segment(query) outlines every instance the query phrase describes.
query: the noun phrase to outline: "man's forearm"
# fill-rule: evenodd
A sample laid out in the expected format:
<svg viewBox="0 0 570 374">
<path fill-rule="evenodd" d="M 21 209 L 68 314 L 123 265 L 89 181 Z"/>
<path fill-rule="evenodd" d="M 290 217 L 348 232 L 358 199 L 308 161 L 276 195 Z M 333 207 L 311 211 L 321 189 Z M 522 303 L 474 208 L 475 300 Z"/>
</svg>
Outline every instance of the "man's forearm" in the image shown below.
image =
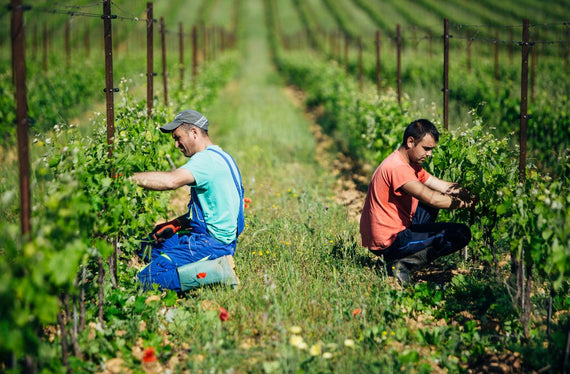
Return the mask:
<svg viewBox="0 0 570 374">
<path fill-rule="evenodd" d="M 152 171 L 150 172 L 139 172 L 133 174 L 133 180 L 141 187 L 146 189 L 158 191 L 171 190 L 177 188 L 171 183 L 171 179 L 168 172 L 156 171 Z"/>
<path fill-rule="evenodd" d="M 418 181 L 414 181 L 404 184 L 401 188 L 404 192 L 433 207 L 443 209 L 450 209 L 469 207 L 474 203 L 470 199 L 464 200 L 457 196 L 451 195 L 433 188 L 434 184 L 434 180 L 431 180 L 432 183 L 423 184 Z M 440 183 L 436 183 L 436 184 L 441 186 Z"/>
<path fill-rule="evenodd" d="M 436 208 L 443 209 L 453 209 L 461 207 L 461 201 L 458 199 L 452 196 L 435 190 L 431 190 L 429 194 L 422 199 L 420 198 L 419 200 L 427 204 Z"/>
<path fill-rule="evenodd" d="M 431 176 L 424 184 L 431 189 L 445 194 L 450 194 L 457 189 L 460 188 L 459 184 L 452 182 L 447 181 Z"/>
<path fill-rule="evenodd" d="M 468 208 L 473 204 L 474 196 L 472 196 L 469 190 L 461 187 L 458 183 L 450 182 L 433 177 L 425 185 L 435 191 L 434 195 L 437 195 L 437 192 L 442 193 L 435 198 L 435 200 L 439 200 L 438 205 L 444 204 L 447 208 Z"/>
</svg>

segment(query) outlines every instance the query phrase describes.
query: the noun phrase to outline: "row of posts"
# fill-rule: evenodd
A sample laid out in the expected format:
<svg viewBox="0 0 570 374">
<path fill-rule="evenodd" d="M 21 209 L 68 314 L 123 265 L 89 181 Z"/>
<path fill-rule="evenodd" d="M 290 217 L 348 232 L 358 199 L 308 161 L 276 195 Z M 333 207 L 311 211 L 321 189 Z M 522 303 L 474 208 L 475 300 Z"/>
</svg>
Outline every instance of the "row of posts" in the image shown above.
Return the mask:
<svg viewBox="0 0 570 374">
<path fill-rule="evenodd" d="M 217 26 L 207 27 L 203 24 L 199 27 L 192 27 L 196 29 L 196 46 L 198 45 L 198 35 L 201 34 L 201 55 L 204 61 L 215 60 L 218 50 L 223 51 L 233 43 L 234 36 L 222 28 Z M 38 48 L 41 48 L 42 58 L 42 69 L 45 74 L 48 69 L 48 53 L 52 38 L 45 23 L 41 27 L 42 29 L 40 38 L 38 36 L 38 29 L 34 26 L 32 30 L 31 51 L 31 55 L 36 56 Z M 64 29 L 64 46 L 66 66 L 71 67 L 72 44 L 71 40 L 72 30 L 70 18 L 65 22 Z M 82 45 L 88 58 L 91 52 L 90 30 L 87 27 L 83 35 Z M 184 38 L 185 36 L 182 23 L 179 23 L 179 32 L 177 33 L 179 37 L 180 49 L 182 51 L 184 47 Z M 171 31 L 164 29 L 165 35 Z M 183 73 L 181 70 L 181 80 Z M 163 29 L 161 25 L 161 33 Z M 41 38 L 41 42 L 37 41 Z"/>
<path fill-rule="evenodd" d="M 519 182 L 524 182 L 526 175 L 526 153 L 527 133 L 528 109 L 529 61 L 529 57 L 533 43 L 530 42 L 529 35 L 529 26 L 530 24 L 528 19 L 524 19 L 522 27 L 522 41 L 520 42 L 521 50 L 521 90 L 520 96 L 521 100 L 520 107 L 519 146 L 520 144 L 519 161 Z M 443 116 L 445 129 L 448 129 L 449 97 L 449 39 L 451 36 L 449 32 L 449 19 L 444 19 L 444 33 L 443 37 L 444 45 L 443 86 Z M 495 42 L 495 80 L 498 80 L 498 42 Z"/>
<path fill-rule="evenodd" d="M 340 62 L 343 59 L 348 69 L 348 55 L 350 40 L 348 35 L 344 33 L 344 58 L 341 58 L 342 43 L 338 43 L 342 38 L 342 33 L 339 31 L 334 31 L 329 34 L 330 45 L 329 55 Z M 401 69 L 401 54 L 404 43 L 401 34 L 400 25 L 396 25 L 396 30 L 393 40 L 396 48 L 397 58 L 397 74 L 396 78 L 398 99 L 401 103 L 402 90 Z M 538 57 L 536 48 L 532 48 L 530 52 L 530 64 L 529 71 L 530 79 L 529 83 L 530 89 L 530 100 L 534 99 L 535 73 Z M 380 37 L 380 32 L 376 30 L 374 43 L 376 55 L 376 82 L 377 90 L 380 94 L 381 89 L 380 58 L 380 47 L 382 43 Z M 494 78 L 497 86 L 499 82 L 499 44 L 500 44 L 498 32 L 495 32 L 495 38 L 489 41 L 494 45 L 493 49 L 494 67 Z M 364 44 L 361 37 L 358 37 L 356 41 L 358 53 L 358 69 L 360 88 L 362 89 L 363 72 L 362 65 L 362 53 L 364 49 Z M 291 37 L 284 38 L 284 43 L 287 48 L 295 47 L 299 48 L 307 44 L 303 43 L 304 33 L 299 33 Z M 472 42 L 475 40 L 468 30 L 466 40 L 466 59 L 467 71 L 471 73 L 471 69 Z M 513 62 L 514 47 L 513 33 L 511 28 L 509 34 L 508 50 L 509 62 Z M 432 42 L 433 37 L 426 37 L 429 43 L 428 50 L 428 55 L 431 59 L 433 53 Z M 566 69 L 569 69 L 569 53 L 567 48 L 564 53 Z"/>
<path fill-rule="evenodd" d="M 523 181 L 525 177 L 526 161 L 526 139 L 528 115 L 527 111 L 529 78 L 529 55 L 531 59 L 530 79 L 531 87 L 531 98 L 534 98 L 534 77 L 536 60 L 532 47 L 533 43 L 529 39 L 529 19 L 524 19 L 523 23 L 522 40 L 519 44 L 522 48 L 521 96 L 520 132 L 519 181 Z M 449 41 L 451 37 L 448 19 L 444 19 L 443 48 L 443 122 L 444 128 L 448 130 L 449 114 L 449 77 L 450 59 L 449 55 L 450 49 Z M 401 61 L 402 41 L 400 25 L 396 25 L 395 41 L 397 57 L 396 76 L 398 102 L 401 103 L 402 94 Z M 377 92 L 381 93 L 381 74 L 380 53 L 381 43 L 379 30 L 375 32 L 375 55 L 376 63 L 375 80 Z M 358 59 L 358 78 L 360 91 L 363 91 L 363 44 L 362 37 L 357 37 Z M 499 79 L 499 47 L 498 35 L 496 32 L 494 43 L 494 78 L 497 83 Z M 333 33 L 330 38 L 330 56 L 340 56 L 340 50 L 338 40 L 338 35 Z M 348 53 L 349 37 L 345 34 L 344 43 L 344 60 L 348 67 Z M 472 41 L 468 36 L 467 49 L 467 66 L 470 71 L 471 45 Z M 285 43 L 286 47 L 291 47 L 291 38 L 286 38 Z M 303 45 L 298 39 L 304 34 L 297 34 L 297 46 Z M 511 40 L 509 53 L 511 57 L 513 41 L 511 31 Z"/>
<path fill-rule="evenodd" d="M 20 164 L 21 213 L 22 211 L 21 229 L 23 234 L 29 233 L 30 229 L 29 214 L 30 210 L 28 136 L 27 101 L 25 91 L 25 61 L 24 46 L 25 42 L 23 26 L 23 8 L 21 0 L 12 0 L 12 50 L 18 129 L 18 144 Z M 111 22 L 112 18 L 110 0 L 103 0 L 103 8 L 106 78 L 107 124 L 108 156 L 112 157 L 113 150 L 112 146 L 114 135 L 114 101 L 113 94 L 116 90 L 113 86 L 113 56 Z M 529 21 L 524 19 L 523 24 L 521 84 L 521 101 L 520 148 L 519 168 L 520 180 L 524 179 L 524 172 L 526 168 L 526 127 L 527 123 L 528 59 L 531 44 L 528 37 L 529 33 Z M 153 27 L 154 23 L 152 3 L 147 3 L 147 115 L 151 117 L 153 106 Z M 443 126 L 448 129 L 449 97 L 449 20 L 445 18 L 443 41 L 444 49 L 443 90 Z M 168 103 L 167 75 L 165 51 L 165 36 L 164 20 L 160 19 L 161 30 L 164 96 L 164 102 Z M 397 24 L 396 36 L 397 54 L 397 72 L 398 100 L 401 101 L 401 45 L 400 28 Z M 381 88 L 380 69 L 380 33 L 376 31 L 376 81 L 378 92 Z M 197 73 L 197 34 L 195 26 L 192 31 L 192 43 L 194 52 L 192 62 L 193 78 Z M 362 90 L 362 39 L 359 37 L 359 64 L 360 86 Z M 183 43 L 181 39 L 180 44 L 180 61 L 183 61 Z M 183 68 L 181 63 L 181 76 L 183 73 Z M 180 32 L 181 38 L 184 33 Z"/>
<path fill-rule="evenodd" d="M 20 208 L 21 216 L 20 221 L 21 233 L 26 239 L 29 235 L 31 230 L 30 218 L 31 212 L 29 142 L 28 126 L 29 122 L 27 108 L 25 43 L 24 20 L 23 13 L 31 8 L 22 4 L 22 0 L 11 0 L 11 34 L 12 64 L 16 112 L 19 171 Z M 114 93 L 119 90 L 114 87 L 113 72 L 113 51 L 112 20 L 116 17 L 111 14 L 111 0 L 103 0 L 103 16 L 105 71 L 105 84 L 107 131 L 108 157 L 113 158 L 114 120 Z M 156 21 L 153 17 L 153 4 L 149 2 L 146 9 L 147 63 L 146 73 L 147 77 L 147 116 L 151 117 L 153 109 L 154 79 L 155 74 L 153 70 L 154 59 L 153 52 L 154 25 Z M 162 49 L 162 75 L 164 90 L 164 102 L 168 105 L 168 97 L 165 36 L 166 30 L 163 17 L 160 21 L 160 30 Z M 198 29 L 194 26 L 191 34 L 192 52 L 192 77 L 195 81 L 198 71 Z M 179 28 L 180 74 L 180 82 L 184 80 L 184 37 L 183 28 L 181 24 Z M 222 51 L 227 47 L 235 43 L 235 36 L 226 34 L 221 30 L 220 37 Z M 43 51 L 44 55 L 43 59 L 44 71 L 47 64 L 47 37 L 46 28 L 44 23 Z M 66 26 L 65 39 L 67 61 L 69 61 L 69 28 Z M 206 58 L 206 47 L 209 36 L 203 32 L 204 58 Z M 215 46 L 209 53 L 213 58 L 216 54 Z"/>
</svg>

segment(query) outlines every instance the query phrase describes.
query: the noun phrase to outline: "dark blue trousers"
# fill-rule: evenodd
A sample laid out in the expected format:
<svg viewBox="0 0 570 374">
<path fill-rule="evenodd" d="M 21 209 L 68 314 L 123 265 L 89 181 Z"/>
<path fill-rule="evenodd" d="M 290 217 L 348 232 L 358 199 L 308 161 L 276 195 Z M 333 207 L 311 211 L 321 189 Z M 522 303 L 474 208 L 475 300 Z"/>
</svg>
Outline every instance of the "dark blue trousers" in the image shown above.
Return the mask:
<svg viewBox="0 0 570 374">
<path fill-rule="evenodd" d="M 467 225 L 459 223 L 443 222 L 435 222 L 440 209 L 428 206 L 420 202 L 412 221 L 410 227 L 400 232 L 391 246 L 383 250 L 372 250 L 373 253 L 379 256 L 382 255 L 385 261 L 392 261 L 404 258 L 427 248 L 430 248 L 429 255 L 431 262 L 435 259 L 455 252 L 466 246 L 471 239 L 471 233 L 470 229 Z"/>
</svg>

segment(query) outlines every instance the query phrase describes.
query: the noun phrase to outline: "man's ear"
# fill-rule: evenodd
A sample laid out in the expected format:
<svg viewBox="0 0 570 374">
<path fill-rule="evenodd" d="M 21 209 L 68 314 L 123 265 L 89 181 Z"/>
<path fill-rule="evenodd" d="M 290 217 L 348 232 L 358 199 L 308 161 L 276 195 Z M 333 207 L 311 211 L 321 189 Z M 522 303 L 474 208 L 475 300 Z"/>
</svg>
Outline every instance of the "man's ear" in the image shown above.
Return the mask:
<svg viewBox="0 0 570 374">
<path fill-rule="evenodd" d="M 406 145 L 407 149 L 413 148 L 414 144 L 415 146 L 415 141 L 413 137 L 411 136 L 409 136 L 406 140 Z"/>
</svg>

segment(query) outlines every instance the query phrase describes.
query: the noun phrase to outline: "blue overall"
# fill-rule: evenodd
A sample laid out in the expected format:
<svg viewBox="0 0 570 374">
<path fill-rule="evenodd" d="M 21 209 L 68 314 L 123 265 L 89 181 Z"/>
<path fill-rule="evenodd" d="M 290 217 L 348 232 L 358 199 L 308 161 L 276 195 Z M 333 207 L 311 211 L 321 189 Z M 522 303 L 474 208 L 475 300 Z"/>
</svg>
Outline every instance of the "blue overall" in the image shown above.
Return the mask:
<svg viewBox="0 0 570 374">
<path fill-rule="evenodd" d="M 190 231 L 182 234 L 177 233 L 160 244 L 146 242 L 142 244 L 143 253 L 146 246 L 151 245 L 150 263 L 139 272 L 138 278 L 145 289 L 152 289 L 152 284 L 158 284 L 163 289 L 181 290 L 177 268 L 190 263 L 205 260 L 212 260 L 227 255 L 234 255 L 237 242 L 237 237 L 243 228 L 243 208 L 241 204 L 238 219 L 238 226 L 236 238 L 232 242 L 225 244 L 211 236 L 208 232 L 202 208 L 195 189 L 191 187 L 191 198 L 188 205 L 190 222 Z M 243 186 L 239 187 L 238 182 L 232 170 L 232 175 L 240 196 L 240 201 L 243 201 Z M 226 157 L 217 151 L 212 150 L 221 155 L 229 166 L 229 162 Z"/>
<path fill-rule="evenodd" d="M 437 258 L 453 253 L 466 246 L 471 239 L 471 230 L 466 224 L 447 222 L 435 222 L 439 209 L 428 206 L 420 202 L 413 218 L 411 226 L 397 234 L 396 240 L 391 246 L 383 250 L 371 250 L 371 252 L 379 256 L 382 255 L 385 261 L 392 261 L 404 258 L 422 250 L 426 248 L 432 248 L 430 255 L 432 261 Z"/>
</svg>

